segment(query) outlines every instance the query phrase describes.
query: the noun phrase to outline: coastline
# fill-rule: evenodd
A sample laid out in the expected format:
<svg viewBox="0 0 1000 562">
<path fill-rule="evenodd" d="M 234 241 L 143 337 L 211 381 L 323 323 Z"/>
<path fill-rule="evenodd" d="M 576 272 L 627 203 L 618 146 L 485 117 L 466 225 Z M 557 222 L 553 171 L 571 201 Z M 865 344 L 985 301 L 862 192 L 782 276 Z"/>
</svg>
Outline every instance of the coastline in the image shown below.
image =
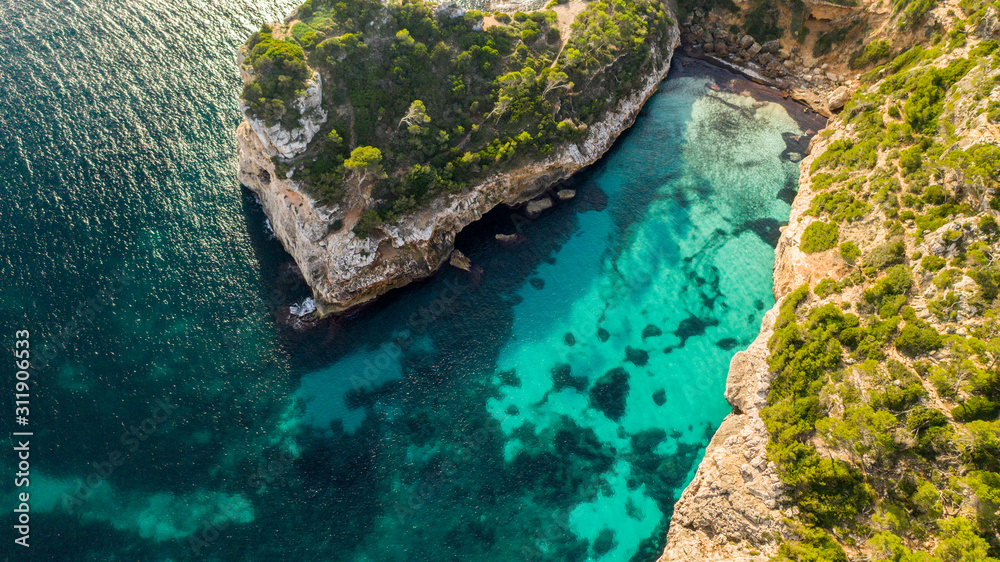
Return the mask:
<svg viewBox="0 0 1000 562">
<path fill-rule="evenodd" d="M 765 313 L 758 335 L 747 349 L 736 353 L 731 361 L 724 396 L 734 409 L 722 422 L 709 443 L 693 478 L 676 502 L 663 553 L 658 562 L 706 561 L 763 562 L 775 555 L 786 526 L 781 522 L 787 515 L 779 509 L 782 491 L 775 464 L 767 460 L 766 449 L 768 435 L 759 411 L 764 407 L 772 376 L 767 366 L 768 346 L 775 320 L 785 296 L 810 275 L 808 258 L 797 246 L 805 225 L 803 217 L 814 195 L 809 184 L 811 163 L 819 152 L 819 144 L 827 142 L 816 131 L 800 164 L 799 186 L 791 205 L 788 225 L 780 228 L 781 235 L 776 246 L 772 277 L 775 305 Z M 742 73 L 714 63 L 716 57 L 692 58 L 743 76 L 769 89 L 776 86 L 761 83 Z M 804 108 L 809 105 L 791 98 L 788 102 Z"/>
</svg>

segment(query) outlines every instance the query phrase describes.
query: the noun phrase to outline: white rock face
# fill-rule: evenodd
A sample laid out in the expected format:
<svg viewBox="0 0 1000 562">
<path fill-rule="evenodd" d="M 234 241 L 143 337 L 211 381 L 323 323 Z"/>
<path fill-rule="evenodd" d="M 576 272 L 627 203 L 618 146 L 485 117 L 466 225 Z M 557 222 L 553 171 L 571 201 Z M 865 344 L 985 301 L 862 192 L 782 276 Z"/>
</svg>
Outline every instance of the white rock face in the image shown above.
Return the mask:
<svg viewBox="0 0 1000 562">
<path fill-rule="evenodd" d="M 336 313 L 371 300 L 388 291 L 433 274 L 452 254 L 455 234 L 499 204 L 516 205 L 535 198 L 550 186 L 598 160 L 624 130 L 631 126 L 643 105 L 666 75 L 680 35 L 675 24 L 660 52 L 658 47 L 653 54 L 653 67 L 640 88 L 628 95 L 600 121 L 589 127 L 583 140 L 564 147 L 545 159 L 506 173 L 489 176 L 480 183 L 460 193 L 443 195 L 424 208 L 382 227 L 366 239 L 358 238 L 350 227 L 357 218 L 338 205 L 321 206 L 306 194 L 294 179 L 278 179 L 271 157 L 276 154 L 284 157 L 301 153 L 327 116 L 320 109 L 320 85 L 318 77 L 301 103 L 304 110 L 300 128 L 292 131 L 266 127 L 247 117 L 237 130 L 239 154 L 238 180 L 257 194 L 278 238 L 293 257 L 311 288 L 320 314 Z"/>
<path fill-rule="evenodd" d="M 846 86 L 840 86 L 829 95 L 828 100 L 828 106 L 831 111 L 842 109 L 851 96 L 851 92 Z"/>
<path fill-rule="evenodd" d="M 250 116 L 244 103 L 240 100 L 240 108 L 246 121 L 257 136 L 263 149 L 270 155 L 277 155 L 285 159 L 289 159 L 305 151 L 308 145 L 327 118 L 326 112 L 321 108 L 322 96 L 322 79 L 318 73 L 314 73 L 313 77 L 308 81 L 304 96 L 295 101 L 295 107 L 301 111 L 300 126 L 290 131 L 284 130 L 280 124 L 276 124 L 269 127 L 263 122 Z"/>
</svg>

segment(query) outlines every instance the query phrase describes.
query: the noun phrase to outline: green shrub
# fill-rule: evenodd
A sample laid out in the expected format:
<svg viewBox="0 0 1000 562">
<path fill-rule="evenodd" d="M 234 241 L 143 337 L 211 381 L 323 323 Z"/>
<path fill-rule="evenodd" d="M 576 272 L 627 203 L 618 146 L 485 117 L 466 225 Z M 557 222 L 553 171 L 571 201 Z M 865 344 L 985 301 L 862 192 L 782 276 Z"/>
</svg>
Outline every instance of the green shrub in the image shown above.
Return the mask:
<svg viewBox="0 0 1000 562">
<path fill-rule="evenodd" d="M 846 262 L 853 265 L 861 255 L 861 252 L 857 245 L 852 241 L 846 241 L 840 244 L 840 255 Z"/>
<path fill-rule="evenodd" d="M 972 61 L 963 58 L 954 61 L 944 68 L 931 68 L 916 76 L 907 83 L 909 94 L 903 108 L 903 114 L 907 122 L 916 131 L 932 135 L 937 129 L 937 120 L 943 109 L 944 98 L 947 91 L 973 67 Z M 917 0 L 921 2 L 931 0 Z"/>
<path fill-rule="evenodd" d="M 785 32 L 779 25 L 780 12 L 778 7 L 772 0 L 758 0 L 746 17 L 745 26 L 748 34 L 754 37 L 759 41 L 764 42 L 781 38 Z"/>
<path fill-rule="evenodd" d="M 915 408 L 908 414 L 907 423 L 907 428 L 911 431 L 915 431 L 919 435 L 934 427 L 948 426 L 948 419 L 943 413 L 936 409 L 921 406 Z"/>
<path fill-rule="evenodd" d="M 823 298 L 840 292 L 841 288 L 839 284 L 831 279 L 827 278 L 819 282 L 814 289 L 814 292 L 818 297 Z"/>
<path fill-rule="evenodd" d="M 815 221 L 807 226 L 802 236 L 800 247 L 804 253 L 810 254 L 830 249 L 836 245 L 839 232 L 839 226 L 835 223 L 828 223 L 820 221 Z"/>
<path fill-rule="evenodd" d="M 847 562 L 848 558 L 840 545 L 827 533 L 822 530 L 802 527 L 795 532 L 800 537 L 798 541 L 785 542 L 779 548 L 777 555 L 770 560 L 774 562 Z"/>
<path fill-rule="evenodd" d="M 878 272 L 892 265 L 903 263 L 905 256 L 905 246 L 902 239 L 895 239 L 886 242 L 872 249 L 863 259 L 863 269 L 866 275 L 873 276 Z"/>
<path fill-rule="evenodd" d="M 814 216 L 828 215 L 833 222 L 851 222 L 862 218 L 872 208 L 869 204 L 858 198 L 849 189 L 838 189 L 838 190 L 819 193 L 814 197 L 808 212 Z"/>
<path fill-rule="evenodd" d="M 864 302 L 878 312 L 880 317 L 887 318 L 895 315 L 905 302 L 905 295 L 909 290 L 912 284 L 912 279 L 908 269 L 903 265 L 896 265 L 889 268 L 884 276 L 877 281 L 873 286 L 863 292 L 863 298 Z"/>
<path fill-rule="evenodd" d="M 869 135 L 857 142 L 851 139 L 842 139 L 832 142 L 826 150 L 816 158 L 812 165 L 812 171 L 824 168 L 836 169 L 843 168 L 847 171 L 864 170 L 871 170 L 878 161 L 878 148 L 879 140 L 877 136 Z"/>
<path fill-rule="evenodd" d="M 842 173 L 835 176 L 831 173 L 823 173 L 815 174 L 812 179 L 810 186 L 814 191 L 821 191 L 835 184 L 845 181 L 850 178 L 848 173 Z"/>
<path fill-rule="evenodd" d="M 886 40 L 877 40 L 869 43 L 848 62 L 851 69 L 859 69 L 879 62 L 890 58 L 891 54 L 891 46 Z"/>
<path fill-rule="evenodd" d="M 902 16 L 899 22 L 899 28 L 904 29 L 914 27 L 924 16 L 929 11 L 933 8 L 938 0 L 895 0 L 896 9 L 902 12 Z"/>
<path fill-rule="evenodd" d="M 987 57 L 997 50 L 999 43 L 994 39 L 989 39 L 979 42 L 969 53 L 970 57 Z"/>
<path fill-rule="evenodd" d="M 254 78 L 245 83 L 241 97 L 247 105 L 250 114 L 262 120 L 269 125 L 298 118 L 293 102 L 304 88 L 310 72 L 306 64 L 304 50 L 294 42 L 274 39 L 271 34 L 263 31 L 255 33 L 247 45 L 247 55 L 243 63 L 252 69 Z"/>
<path fill-rule="evenodd" d="M 1000 403 L 992 401 L 985 397 L 981 396 L 972 396 L 951 410 L 952 415 L 957 421 L 964 422 L 969 422 L 975 420 L 991 420 L 995 419 L 1000 408 Z"/>
<path fill-rule="evenodd" d="M 930 185 L 923 192 L 922 198 L 925 203 L 931 205 L 939 205 L 945 202 L 947 198 L 947 194 L 943 187 L 938 185 Z"/>
<path fill-rule="evenodd" d="M 835 28 L 820 34 L 814 45 L 813 52 L 813 57 L 821 57 L 831 52 L 834 46 L 844 41 L 850 32 L 853 25 Z"/>
<path fill-rule="evenodd" d="M 364 239 L 368 237 L 382 222 L 376 210 L 367 210 L 362 215 L 353 229 L 354 233 L 360 238 Z"/>
<path fill-rule="evenodd" d="M 964 274 L 962 270 L 953 268 L 941 271 L 933 280 L 934 285 L 941 291 L 950 287 L 961 278 Z"/>
<path fill-rule="evenodd" d="M 943 337 L 935 330 L 929 326 L 920 327 L 911 323 L 907 323 L 901 331 L 894 344 L 900 351 L 909 356 L 915 356 L 928 353 L 941 348 L 943 344 Z"/>
<path fill-rule="evenodd" d="M 994 472 L 1000 472 L 1000 422 L 974 421 L 968 423 L 966 428 L 972 436 L 972 443 L 965 452 L 966 459 L 976 469 Z"/>
<path fill-rule="evenodd" d="M 918 377 L 903 364 L 891 359 L 886 365 L 890 379 L 883 385 L 873 390 L 872 406 L 876 408 L 884 408 L 896 412 L 903 412 L 908 410 L 928 394 Z"/>
<path fill-rule="evenodd" d="M 932 254 L 922 258 L 921 262 L 921 267 L 926 271 L 932 272 L 937 271 L 944 267 L 946 264 L 946 260 L 938 256 Z"/>
</svg>

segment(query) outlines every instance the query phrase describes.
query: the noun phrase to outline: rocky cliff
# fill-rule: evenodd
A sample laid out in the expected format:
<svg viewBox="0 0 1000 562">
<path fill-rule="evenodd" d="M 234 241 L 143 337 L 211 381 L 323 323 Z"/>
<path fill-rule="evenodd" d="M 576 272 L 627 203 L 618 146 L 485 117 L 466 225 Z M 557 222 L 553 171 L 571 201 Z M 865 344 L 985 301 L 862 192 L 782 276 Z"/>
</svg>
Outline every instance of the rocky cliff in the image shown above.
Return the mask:
<svg viewBox="0 0 1000 562">
<path fill-rule="evenodd" d="M 774 284 L 775 306 L 765 314 L 759 335 L 746 350 L 738 352 L 731 361 L 725 396 L 733 408 L 714 435 L 693 480 L 676 503 L 668 534 L 668 543 L 660 562 L 703 561 L 765 561 L 774 555 L 782 538 L 788 535 L 785 518 L 794 516 L 794 510 L 783 512 L 781 502 L 785 498 L 775 464 L 767 459 L 768 432 L 761 417 L 773 376 L 768 366 L 768 343 L 774 333 L 774 323 L 786 295 L 804 282 L 822 277 L 844 267 L 828 256 L 809 256 L 799 248 L 802 233 L 809 219 L 806 215 L 814 195 L 810 188 L 812 163 L 828 142 L 822 137 L 816 136 L 810 146 L 809 153 L 801 162 L 800 186 L 792 207 L 788 226 L 784 227 L 775 251 Z"/>
<path fill-rule="evenodd" d="M 661 561 L 868 560 L 987 560 L 996 551 L 997 465 L 983 448 L 997 436 L 996 362 L 987 342 L 998 343 L 993 258 L 998 252 L 995 222 L 1000 112 L 1000 60 L 997 56 L 997 10 L 972 3 L 967 14 L 938 7 L 921 14 L 864 3 L 851 7 L 820 4 L 825 32 L 864 37 L 864 41 L 834 41 L 826 56 L 840 57 L 841 63 L 825 62 L 822 57 L 787 55 L 769 66 L 769 77 L 811 90 L 821 107 L 843 110 L 813 142 L 801 166 L 800 187 L 776 250 L 774 269 L 775 306 L 765 316 L 758 339 L 732 359 L 725 396 L 734 408 L 713 437 L 694 478 L 677 503 Z M 685 21 L 685 40 L 696 48 L 746 66 L 761 50 L 756 42 L 721 31 L 740 17 L 701 14 L 709 22 Z M 797 398 L 812 404 L 808 413 L 786 409 L 768 414 Z M 818 368 L 819 357 L 796 358 L 827 349 L 829 363 Z M 939 39 L 925 47 L 921 39 L 934 31 Z M 784 316 L 782 337 L 775 336 L 778 315 Z M 838 318 L 857 328 L 835 327 Z M 782 377 L 780 394 L 775 394 L 776 377 Z M 811 381 L 794 390 L 793 380 Z"/>
<path fill-rule="evenodd" d="M 296 177 L 280 178 L 274 161 L 303 153 L 323 118 L 320 88 L 311 86 L 297 103 L 302 112 L 299 126 L 289 132 L 280 125 L 265 126 L 244 110 L 245 119 L 237 131 L 239 154 L 238 179 L 258 195 L 278 239 L 293 257 L 313 292 L 321 314 L 336 313 L 369 301 L 393 289 L 433 274 L 451 255 L 456 234 L 499 204 L 514 206 L 538 197 L 553 185 L 598 160 L 610 148 L 620 134 L 631 126 L 637 115 L 669 70 L 673 50 L 680 39 L 675 22 L 665 41 L 651 46 L 652 69 L 640 79 L 640 85 L 605 112 L 599 121 L 588 126 L 582 138 L 559 147 L 548 156 L 539 157 L 511 171 L 491 174 L 479 183 L 459 192 L 441 195 L 427 205 L 379 228 L 377 236 L 360 237 L 349 227 L 358 221 L 359 211 L 342 203 L 322 204 L 310 196 Z M 318 84 L 318 76 L 311 84 Z"/>
</svg>

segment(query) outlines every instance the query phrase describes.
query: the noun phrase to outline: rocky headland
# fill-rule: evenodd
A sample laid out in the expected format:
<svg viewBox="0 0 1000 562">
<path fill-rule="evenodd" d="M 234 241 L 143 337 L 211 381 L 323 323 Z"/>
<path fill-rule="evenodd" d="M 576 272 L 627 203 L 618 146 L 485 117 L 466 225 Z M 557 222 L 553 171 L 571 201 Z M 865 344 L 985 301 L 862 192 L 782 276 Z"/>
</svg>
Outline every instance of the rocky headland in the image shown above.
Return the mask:
<svg viewBox="0 0 1000 562">
<path fill-rule="evenodd" d="M 673 17 L 665 34 L 644 46 L 646 52 L 629 89 L 623 91 L 589 123 L 576 122 L 571 114 L 566 121 L 580 132 L 570 140 L 521 157 L 517 165 L 492 170 L 484 165 L 476 179 L 456 192 L 448 190 L 363 234 L 356 227 L 373 202 L 347 198 L 334 201 L 322 200 L 299 178 L 297 169 L 281 174 L 279 168 L 309 155 L 311 144 L 330 113 L 351 111 L 351 107 L 334 107 L 323 99 L 323 80 L 335 80 L 312 68 L 303 92 L 293 102 L 299 116 L 291 127 L 282 123 L 266 123 L 241 102 L 245 118 L 237 132 L 239 155 L 238 179 L 257 194 L 276 236 L 295 260 L 314 294 L 320 314 L 338 313 L 369 301 L 393 289 L 430 275 L 450 259 L 456 234 L 499 204 L 514 207 L 525 204 L 528 215 L 535 216 L 567 195 L 548 192 L 562 180 L 599 159 L 631 124 L 667 73 L 680 35 Z M 563 21 L 558 22 L 564 45 L 570 38 L 572 18 L 583 10 L 584 2 L 573 0 L 555 8 Z M 434 8 L 437 18 L 449 19 L 466 17 L 471 14 L 451 2 Z M 269 25 L 272 35 L 288 37 L 301 18 L 295 13 L 284 22 Z M 590 78 L 599 82 L 621 68 L 622 55 L 617 57 Z M 245 83 L 254 81 L 253 70 L 244 63 L 247 48 L 242 50 L 238 60 Z M 482 15 L 475 12 L 480 32 L 496 21 L 482 23 Z"/>
</svg>

